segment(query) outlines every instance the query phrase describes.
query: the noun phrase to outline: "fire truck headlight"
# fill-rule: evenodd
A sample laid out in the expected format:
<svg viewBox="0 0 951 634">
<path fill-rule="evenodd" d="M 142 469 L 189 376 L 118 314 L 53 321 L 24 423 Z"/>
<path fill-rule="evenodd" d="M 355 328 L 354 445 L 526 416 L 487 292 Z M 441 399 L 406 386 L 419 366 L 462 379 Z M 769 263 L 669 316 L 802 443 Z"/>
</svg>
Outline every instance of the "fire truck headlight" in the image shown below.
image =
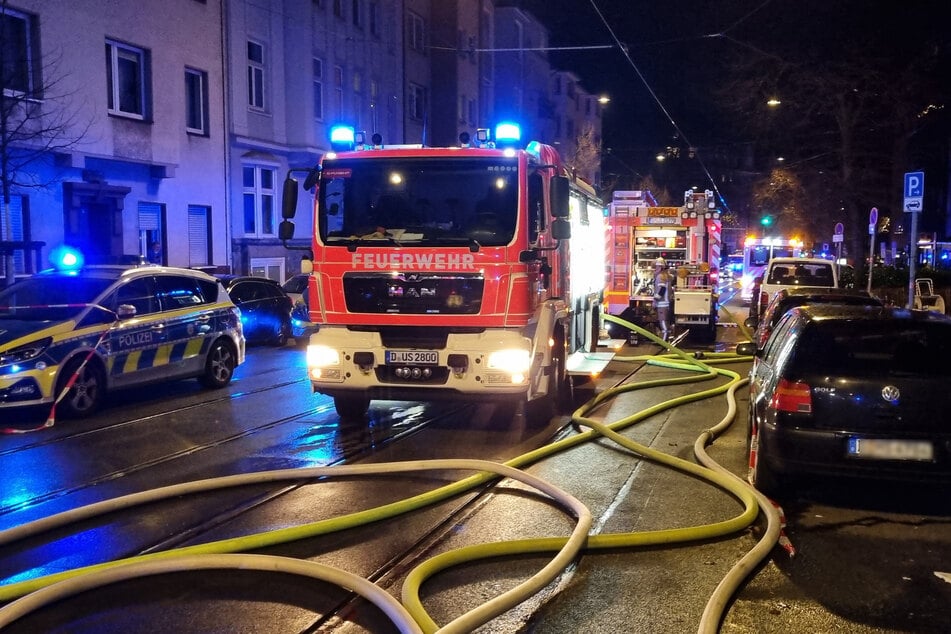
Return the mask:
<svg viewBox="0 0 951 634">
<path fill-rule="evenodd" d="M 503 370 L 514 375 L 519 374 L 524 375 L 529 371 L 530 365 L 530 351 L 522 349 L 507 349 L 493 352 L 489 354 L 487 362 L 487 368 L 497 370 Z"/>
<path fill-rule="evenodd" d="M 308 367 L 324 368 L 329 367 L 340 365 L 340 353 L 335 349 L 321 345 L 311 345 L 307 347 L 306 359 Z"/>
</svg>

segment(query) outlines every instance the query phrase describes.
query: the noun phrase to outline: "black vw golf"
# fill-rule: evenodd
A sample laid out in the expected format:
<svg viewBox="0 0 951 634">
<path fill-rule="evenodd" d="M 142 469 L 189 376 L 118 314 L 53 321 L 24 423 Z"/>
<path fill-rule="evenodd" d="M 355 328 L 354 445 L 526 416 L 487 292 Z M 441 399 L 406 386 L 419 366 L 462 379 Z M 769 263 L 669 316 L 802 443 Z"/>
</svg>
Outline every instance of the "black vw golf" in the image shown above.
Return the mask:
<svg viewBox="0 0 951 634">
<path fill-rule="evenodd" d="M 781 495 L 796 476 L 854 476 L 878 479 L 951 482 L 951 394 L 951 318 L 931 312 L 881 307 L 857 307 L 837 305 L 808 305 L 788 311 L 777 324 L 764 347 L 756 351 L 755 344 L 741 344 L 737 349 L 759 357 L 751 376 L 750 421 L 750 475 L 754 485 L 766 494 Z"/>
</svg>

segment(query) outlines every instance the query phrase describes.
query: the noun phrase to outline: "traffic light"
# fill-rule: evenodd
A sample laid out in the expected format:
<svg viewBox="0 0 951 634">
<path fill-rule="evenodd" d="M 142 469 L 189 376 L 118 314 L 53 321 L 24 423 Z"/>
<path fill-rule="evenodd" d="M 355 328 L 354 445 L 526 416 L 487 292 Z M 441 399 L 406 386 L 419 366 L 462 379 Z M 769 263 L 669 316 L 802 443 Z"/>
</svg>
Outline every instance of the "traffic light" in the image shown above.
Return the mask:
<svg viewBox="0 0 951 634">
<path fill-rule="evenodd" d="M 767 227 L 772 225 L 773 221 L 773 217 L 770 215 L 765 215 L 761 217 L 760 222 L 762 226 Z"/>
</svg>

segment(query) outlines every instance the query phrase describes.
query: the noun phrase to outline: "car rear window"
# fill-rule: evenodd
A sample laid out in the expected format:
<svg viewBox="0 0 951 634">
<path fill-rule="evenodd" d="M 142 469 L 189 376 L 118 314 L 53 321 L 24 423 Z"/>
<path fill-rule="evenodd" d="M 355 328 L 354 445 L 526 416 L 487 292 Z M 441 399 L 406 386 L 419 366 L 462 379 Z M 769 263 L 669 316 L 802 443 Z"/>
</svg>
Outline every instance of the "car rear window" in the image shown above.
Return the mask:
<svg viewBox="0 0 951 634">
<path fill-rule="evenodd" d="M 831 374 L 858 376 L 885 376 L 895 374 L 921 374 L 946 377 L 951 375 L 951 365 L 946 362 L 947 356 L 951 351 L 951 324 L 944 323 L 895 320 L 844 320 L 812 322 L 802 333 L 791 362 L 793 371 L 809 372 L 827 371 Z"/>
</svg>

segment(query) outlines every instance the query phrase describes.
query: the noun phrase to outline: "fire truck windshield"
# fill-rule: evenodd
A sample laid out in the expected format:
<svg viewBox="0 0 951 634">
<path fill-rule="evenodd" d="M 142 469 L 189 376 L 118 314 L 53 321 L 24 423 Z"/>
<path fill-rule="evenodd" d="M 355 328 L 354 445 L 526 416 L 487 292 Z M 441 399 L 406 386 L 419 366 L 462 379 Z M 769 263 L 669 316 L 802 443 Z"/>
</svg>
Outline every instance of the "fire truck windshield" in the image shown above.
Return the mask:
<svg viewBox="0 0 951 634">
<path fill-rule="evenodd" d="M 318 188 L 318 228 L 320 240 L 327 245 L 340 242 L 378 246 L 475 244 L 479 246 L 502 246 L 511 242 L 516 228 L 518 197 L 518 174 L 517 159 L 473 157 L 469 158 L 362 158 L 324 161 Z"/>
</svg>

